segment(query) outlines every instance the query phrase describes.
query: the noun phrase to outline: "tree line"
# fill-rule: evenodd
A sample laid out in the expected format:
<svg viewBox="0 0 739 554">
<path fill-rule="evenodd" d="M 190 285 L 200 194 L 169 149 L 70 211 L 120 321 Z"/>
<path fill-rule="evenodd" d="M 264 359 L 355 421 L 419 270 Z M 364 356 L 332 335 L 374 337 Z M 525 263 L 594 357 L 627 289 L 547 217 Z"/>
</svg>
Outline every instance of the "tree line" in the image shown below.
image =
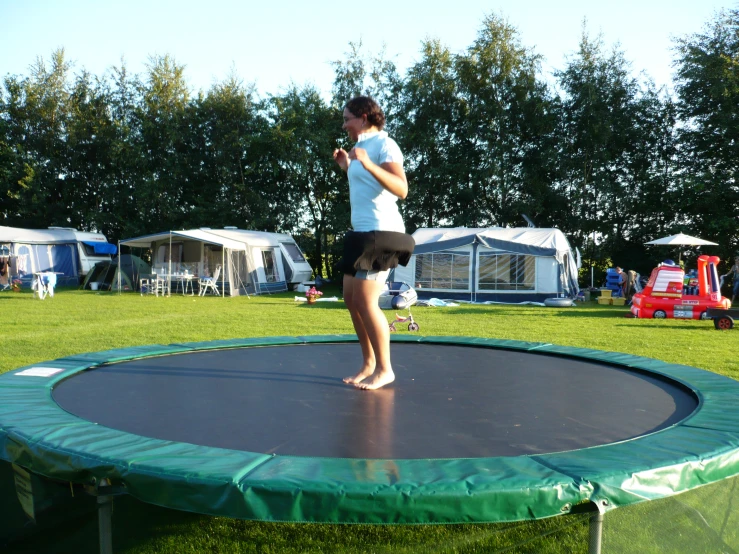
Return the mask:
<svg viewBox="0 0 739 554">
<path fill-rule="evenodd" d="M 657 87 L 648 77 L 634 77 L 624 53 L 583 31 L 577 51 L 551 76 L 541 75 L 541 56 L 521 42 L 517 29 L 501 16 L 486 15 L 471 46 L 455 54 L 437 38 L 423 41 L 417 61 L 402 75 L 384 53 L 367 55 L 359 43 L 351 43 L 345 58 L 332 63 L 335 77 L 329 100 L 314 86 L 292 84 L 279 93 L 262 96 L 233 73 L 206 91 L 192 92 L 184 76 L 184 67 L 169 55 L 150 58 L 143 75 L 131 74 L 122 63 L 99 77 L 83 70 L 74 73 L 62 49 L 53 52 L 49 60 L 38 59 L 26 75 L 5 75 L 0 93 L 0 181 L 5 189 L 0 210 L 3 225 L 38 228 L 56 225 L 102 231 L 111 241 L 172 229 L 233 225 L 241 228 L 293 233 L 318 274 L 332 276 L 342 236 L 350 226 L 347 179 L 330 158 L 333 148 L 350 146 L 341 128 L 343 103 L 359 93 L 375 97 L 387 112 L 388 130 L 404 152 L 411 193 L 401 206 L 408 230 L 436 226 L 525 226 L 524 214 L 539 227 L 558 227 L 582 253 L 584 272 L 617 264 L 647 274 L 657 261 L 676 253 L 644 247 L 645 241 L 681 231 L 720 243 L 715 252 L 728 261 L 739 248 L 738 187 L 739 149 L 739 10 L 718 12 L 700 31 L 674 41 L 674 93 Z"/>
</svg>

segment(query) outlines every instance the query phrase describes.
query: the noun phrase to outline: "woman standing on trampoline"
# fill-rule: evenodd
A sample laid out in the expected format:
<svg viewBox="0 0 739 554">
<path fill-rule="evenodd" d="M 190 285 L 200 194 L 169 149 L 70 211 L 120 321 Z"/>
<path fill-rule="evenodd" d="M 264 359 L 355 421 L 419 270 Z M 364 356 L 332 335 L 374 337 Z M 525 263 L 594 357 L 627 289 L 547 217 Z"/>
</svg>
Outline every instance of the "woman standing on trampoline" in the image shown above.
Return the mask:
<svg viewBox="0 0 739 554">
<path fill-rule="evenodd" d="M 407 264 L 414 249 L 414 239 L 405 233 L 405 227 L 397 205 L 397 200 L 406 198 L 408 191 L 407 181 L 403 167 L 403 156 L 398 146 L 384 130 L 385 117 L 379 105 L 371 98 L 360 96 L 349 101 L 343 111 L 343 128 L 355 145 L 348 154 L 344 149 L 336 149 L 333 153 L 334 160 L 348 175 L 350 195 L 352 229 L 345 237 L 342 262 L 344 299 L 350 313 L 363 355 L 363 363 L 357 375 L 345 378 L 344 382 L 365 390 L 374 390 L 393 382 L 395 378 L 390 361 L 390 340 L 388 323 L 378 304 L 379 295 L 383 290 L 391 268 Z"/>
</svg>

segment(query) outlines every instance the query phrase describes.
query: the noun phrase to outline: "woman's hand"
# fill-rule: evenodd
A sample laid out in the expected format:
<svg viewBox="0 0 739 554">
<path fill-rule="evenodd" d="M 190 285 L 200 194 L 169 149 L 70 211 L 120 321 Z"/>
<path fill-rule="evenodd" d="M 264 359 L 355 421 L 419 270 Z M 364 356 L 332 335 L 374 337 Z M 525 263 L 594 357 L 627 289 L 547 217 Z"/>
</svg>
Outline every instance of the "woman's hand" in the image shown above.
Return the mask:
<svg viewBox="0 0 739 554">
<path fill-rule="evenodd" d="M 368 166 L 371 162 L 367 153 L 365 149 L 361 148 L 354 147 L 348 154 L 350 159 L 359 161 L 366 168 L 364 169 L 369 169 Z"/>
<path fill-rule="evenodd" d="M 355 147 L 348 154 L 350 160 L 358 160 L 368 172 L 377 180 L 380 185 L 393 194 L 401 199 L 406 199 L 408 192 L 407 179 L 401 163 L 388 162 L 377 165 L 371 161 L 365 149 Z"/>
<path fill-rule="evenodd" d="M 348 168 L 350 156 L 344 149 L 335 149 L 333 153 L 333 157 L 336 162 L 341 168 L 342 170 L 346 172 Z"/>
</svg>

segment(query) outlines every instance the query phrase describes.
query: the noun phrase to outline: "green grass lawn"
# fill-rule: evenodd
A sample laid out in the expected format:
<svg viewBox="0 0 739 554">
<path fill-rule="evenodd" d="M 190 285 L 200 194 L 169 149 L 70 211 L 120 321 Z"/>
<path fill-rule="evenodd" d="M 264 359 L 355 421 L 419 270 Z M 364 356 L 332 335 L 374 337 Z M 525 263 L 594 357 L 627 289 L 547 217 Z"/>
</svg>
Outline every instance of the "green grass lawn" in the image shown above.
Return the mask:
<svg viewBox="0 0 739 554">
<path fill-rule="evenodd" d="M 322 302 L 312 306 L 294 300 L 295 292 L 269 296 L 228 298 L 175 296 L 169 298 L 60 289 L 54 298 L 38 301 L 28 292 L 0 294 L 0 310 L 4 320 L 0 372 L 73 354 L 129 346 L 261 336 L 335 334 L 353 333 L 351 322 L 342 302 Z M 120 553 L 245 552 L 513 552 L 566 553 L 587 551 L 587 522 L 583 517 L 573 516 L 537 522 L 496 525 L 389 526 L 290 524 L 264 524 L 182 513 L 140 503 L 132 498 L 116 499 L 114 518 L 114 550 Z M 638 320 L 624 317 L 628 308 L 588 304 L 564 309 L 527 306 L 476 305 L 442 308 L 416 307 L 413 311 L 422 335 L 448 335 L 514 339 L 629 353 L 693 366 L 739 379 L 739 331 L 717 332 L 710 321 L 676 320 Z M 7 463 L 0 473 L 0 513 L 13 515 L 0 517 L 13 530 L 4 535 L 15 539 L 5 552 L 97 552 L 97 532 L 94 500 L 79 497 L 59 514 L 52 509 L 48 518 L 40 518 L 36 526 L 25 526 L 19 515 Z M 615 528 L 620 522 L 627 531 L 605 536 L 607 542 L 618 552 L 619 536 L 628 536 L 623 552 L 628 552 L 636 535 L 652 536 L 656 528 L 643 532 L 643 504 L 637 509 L 616 510 L 606 517 Z M 688 497 L 673 508 L 666 502 L 648 503 L 652 512 L 661 511 L 665 527 L 674 524 L 678 511 L 696 526 Z M 712 489 L 710 504 L 720 497 L 725 503 L 739 503 L 731 488 Z M 652 549 L 638 552 L 680 552 L 676 550 Z M 338 295 L 338 290 L 328 290 L 324 297 Z M 718 519 L 726 512 L 719 510 L 711 517 Z M 677 537 L 675 532 L 664 532 L 665 537 Z M 733 514 L 733 529 L 739 527 Z M 4 543 L 0 532 L 0 551 Z"/>
</svg>

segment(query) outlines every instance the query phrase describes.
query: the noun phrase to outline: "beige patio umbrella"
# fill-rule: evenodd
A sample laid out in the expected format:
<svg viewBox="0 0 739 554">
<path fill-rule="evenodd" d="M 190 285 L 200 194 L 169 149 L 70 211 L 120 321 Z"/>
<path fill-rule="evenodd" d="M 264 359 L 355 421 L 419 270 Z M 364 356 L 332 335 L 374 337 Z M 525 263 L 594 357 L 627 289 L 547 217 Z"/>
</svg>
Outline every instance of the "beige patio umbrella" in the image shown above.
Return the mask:
<svg viewBox="0 0 739 554">
<path fill-rule="evenodd" d="M 683 246 L 694 246 L 717 245 L 717 243 L 706 240 L 681 233 L 653 240 L 645 243 L 647 245 Z M 681 253 L 679 250 L 679 262 L 681 258 Z"/>
</svg>

